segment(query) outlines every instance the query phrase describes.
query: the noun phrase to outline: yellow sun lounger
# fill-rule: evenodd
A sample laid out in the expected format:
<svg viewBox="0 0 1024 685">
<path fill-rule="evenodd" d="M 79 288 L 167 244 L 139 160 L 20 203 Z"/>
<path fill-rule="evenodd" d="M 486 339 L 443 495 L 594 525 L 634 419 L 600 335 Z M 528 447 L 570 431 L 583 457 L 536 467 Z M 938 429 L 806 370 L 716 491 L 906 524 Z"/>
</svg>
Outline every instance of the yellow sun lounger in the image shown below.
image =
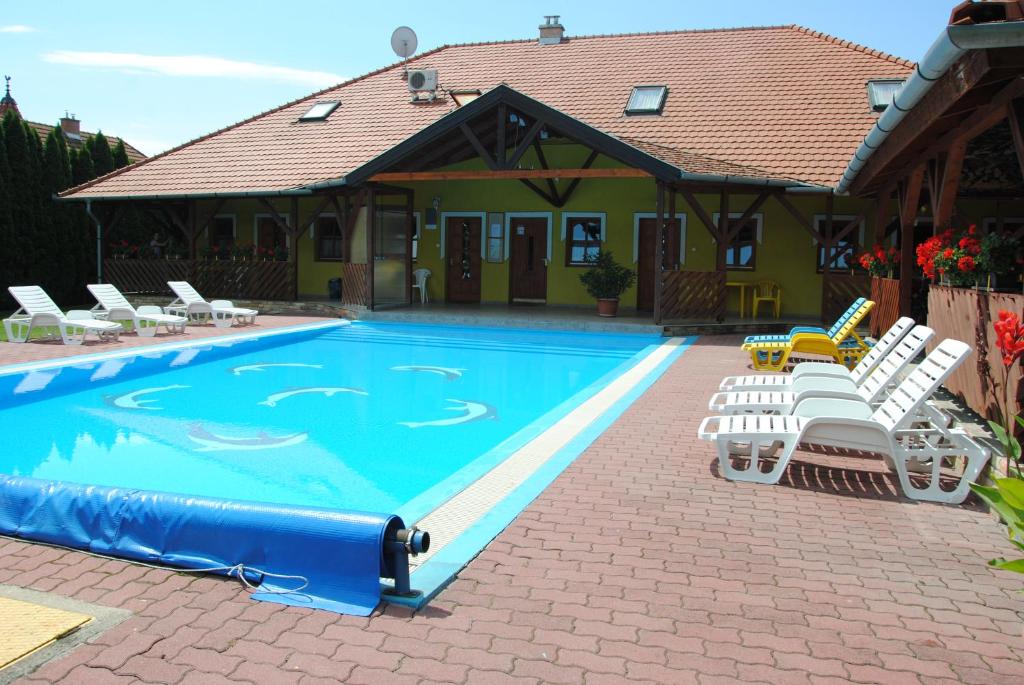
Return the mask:
<svg viewBox="0 0 1024 685">
<path fill-rule="evenodd" d="M 857 364 L 870 348 L 856 332 L 856 328 L 873 308 L 875 303 L 866 299 L 856 310 L 852 312 L 840 326 L 834 328 L 832 335 L 823 332 L 811 331 L 794 332 L 791 336 L 782 339 L 766 340 L 749 340 L 743 344 L 742 349 L 750 353 L 754 370 L 782 371 L 788 363 L 791 354 L 795 352 L 833 357 L 836 362 L 851 368 Z"/>
</svg>

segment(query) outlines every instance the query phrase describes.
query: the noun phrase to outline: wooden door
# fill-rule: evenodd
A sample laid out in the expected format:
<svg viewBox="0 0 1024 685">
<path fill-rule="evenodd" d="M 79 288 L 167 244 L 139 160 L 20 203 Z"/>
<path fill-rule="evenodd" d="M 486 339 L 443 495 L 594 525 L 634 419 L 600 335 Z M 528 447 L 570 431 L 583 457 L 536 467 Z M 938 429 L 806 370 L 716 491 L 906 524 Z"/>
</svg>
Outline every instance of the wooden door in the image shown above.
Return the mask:
<svg viewBox="0 0 1024 685">
<path fill-rule="evenodd" d="M 510 221 L 510 297 L 511 301 L 532 302 L 546 302 L 547 266 L 547 220 L 543 218 L 520 218 L 512 217 Z"/>
<path fill-rule="evenodd" d="M 446 264 L 447 301 L 455 303 L 479 303 L 481 298 L 481 236 L 482 226 L 480 217 L 448 217 L 446 224 Z"/>
<path fill-rule="evenodd" d="M 639 221 L 637 279 L 637 309 L 644 311 L 653 311 L 655 283 L 655 273 L 654 264 L 656 248 L 656 218 L 641 218 Z M 667 223 L 665 231 L 665 250 L 663 258 L 663 266 L 667 271 L 678 268 L 680 249 L 679 243 L 680 235 L 680 219 L 672 219 Z"/>
</svg>

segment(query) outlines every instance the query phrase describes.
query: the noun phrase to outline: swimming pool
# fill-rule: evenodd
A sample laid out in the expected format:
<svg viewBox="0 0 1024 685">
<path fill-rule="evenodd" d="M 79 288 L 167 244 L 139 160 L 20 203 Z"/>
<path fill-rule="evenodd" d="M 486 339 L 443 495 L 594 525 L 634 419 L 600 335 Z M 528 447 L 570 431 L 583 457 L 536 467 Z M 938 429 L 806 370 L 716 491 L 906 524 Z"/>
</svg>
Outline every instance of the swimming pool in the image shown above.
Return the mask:
<svg viewBox="0 0 1024 685">
<path fill-rule="evenodd" d="M 548 428 L 664 343 L 663 337 L 359 322 L 348 325 L 329 325 L 286 333 L 154 348 L 132 355 L 72 361 L 26 369 L 0 370 L 0 418 L 9 429 L 0 458 L 0 473 L 37 480 L 319 510 L 392 513 L 416 522 Z"/>
</svg>

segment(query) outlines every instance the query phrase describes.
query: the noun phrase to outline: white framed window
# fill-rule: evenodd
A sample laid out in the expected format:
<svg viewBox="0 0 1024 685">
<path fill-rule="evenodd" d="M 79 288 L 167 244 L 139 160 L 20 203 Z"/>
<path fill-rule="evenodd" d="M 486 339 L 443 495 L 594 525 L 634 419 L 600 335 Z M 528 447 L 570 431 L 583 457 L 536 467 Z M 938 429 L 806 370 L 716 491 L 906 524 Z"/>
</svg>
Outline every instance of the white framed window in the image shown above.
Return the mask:
<svg viewBox="0 0 1024 685">
<path fill-rule="evenodd" d="M 865 248 L 865 222 L 862 218 L 857 229 L 849 234 L 838 243 L 832 244 L 830 270 L 844 271 L 857 267 L 855 256 Z M 858 217 L 854 215 L 838 215 L 834 214 L 832 224 L 833 231 L 840 231 L 851 221 Z M 824 269 L 825 258 L 824 247 L 812 238 L 812 243 L 816 245 L 816 272 L 821 273 Z M 825 235 L 828 217 L 824 214 L 815 214 L 813 218 L 813 224 L 815 228 L 821 235 Z"/>
<path fill-rule="evenodd" d="M 596 256 L 605 240 L 606 234 L 606 212 L 584 212 L 563 212 L 561 216 L 561 236 L 565 244 L 565 266 L 588 266 L 588 260 Z"/>
<path fill-rule="evenodd" d="M 633 263 L 637 263 L 639 259 L 639 228 L 641 219 L 657 219 L 657 214 L 653 212 L 634 212 L 633 233 L 633 252 L 632 259 Z M 679 264 L 685 264 L 687 216 L 686 213 L 676 213 L 674 217 L 679 221 L 679 249 L 678 260 Z"/>
<path fill-rule="evenodd" d="M 726 270 L 754 270 L 756 265 L 757 246 L 763 242 L 763 213 L 755 213 L 728 245 L 726 252 Z M 729 213 L 729 221 L 730 227 L 743 217 L 743 213 Z M 714 213 L 712 218 L 716 227 L 719 222 L 720 213 Z"/>
</svg>

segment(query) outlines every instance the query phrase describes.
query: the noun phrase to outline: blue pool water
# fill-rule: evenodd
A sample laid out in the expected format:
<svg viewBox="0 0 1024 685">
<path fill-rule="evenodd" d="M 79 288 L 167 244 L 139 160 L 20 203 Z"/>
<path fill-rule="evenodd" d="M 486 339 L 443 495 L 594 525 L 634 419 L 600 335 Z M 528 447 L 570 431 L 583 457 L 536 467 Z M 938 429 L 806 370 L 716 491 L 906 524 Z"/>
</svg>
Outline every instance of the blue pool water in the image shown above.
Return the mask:
<svg viewBox="0 0 1024 685">
<path fill-rule="evenodd" d="M 346 326 L 185 349 L 153 350 L 147 354 L 0 376 L 0 417 L 6 429 L 0 473 L 44 479 L 232 499 L 349 510 L 399 513 L 414 521 L 629 367 L 663 341 L 657 336 L 550 332 L 414 325 L 357 323 Z"/>
</svg>

